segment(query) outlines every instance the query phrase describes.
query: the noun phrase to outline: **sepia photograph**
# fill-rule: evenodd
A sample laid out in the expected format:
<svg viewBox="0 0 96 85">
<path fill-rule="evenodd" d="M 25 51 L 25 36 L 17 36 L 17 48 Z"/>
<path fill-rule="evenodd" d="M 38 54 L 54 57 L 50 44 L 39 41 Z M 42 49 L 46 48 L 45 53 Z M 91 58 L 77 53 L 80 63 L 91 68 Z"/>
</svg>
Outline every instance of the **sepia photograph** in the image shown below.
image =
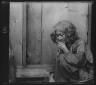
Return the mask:
<svg viewBox="0 0 96 85">
<path fill-rule="evenodd" d="M 17 82 L 30 83 L 35 83 L 33 82 L 41 83 L 45 82 L 46 83 L 70 83 L 75 84 L 94 83 L 94 55 L 92 44 L 92 23 L 93 23 L 92 19 L 93 7 L 92 9 L 93 3 L 94 2 L 79 2 L 81 1 L 73 2 L 43 2 L 29 2 L 25 1 L 27 2 L 9 2 L 9 44 L 9 58 L 8 56 L 9 62 L 9 78 L 8 82 L 11 83 Z"/>
</svg>

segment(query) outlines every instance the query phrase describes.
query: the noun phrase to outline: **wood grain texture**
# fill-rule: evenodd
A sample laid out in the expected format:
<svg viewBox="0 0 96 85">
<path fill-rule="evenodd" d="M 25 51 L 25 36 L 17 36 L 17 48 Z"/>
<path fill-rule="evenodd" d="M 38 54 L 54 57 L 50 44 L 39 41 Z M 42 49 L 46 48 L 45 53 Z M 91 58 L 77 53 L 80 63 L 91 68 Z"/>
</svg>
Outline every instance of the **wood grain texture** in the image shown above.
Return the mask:
<svg viewBox="0 0 96 85">
<path fill-rule="evenodd" d="M 55 45 L 53 43 L 50 38 L 50 33 L 52 32 L 53 28 L 53 27 L 58 21 L 67 20 L 72 21 L 73 24 L 76 25 L 78 34 L 80 38 L 82 38 L 87 41 L 87 32 L 88 30 L 87 25 L 88 17 L 87 19 L 88 11 L 88 3 L 43 3 L 42 6 L 43 4 L 42 22 L 42 29 L 43 33 L 42 36 L 43 34 L 42 39 L 42 55 L 43 63 L 46 64 L 51 64 L 51 62 L 54 62 L 54 58 L 56 57 L 56 50 L 57 50 Z"/>
<path fill-rule="evenodd" d="M 9 35 L 10 39 L 9 37 L 10 41 L 10 43 L 12 47 L 12 49 L 14 52 L 16 59 L 16 64 L 18 65 L 22 65 L 22 3 L 16 2 L 18 3 L 11 2 L 10 5 L 10 26 L 9 33 L 10 31 Z"/>
<path fill-rule="evenodd" d="M 27 61 L 28 63 L 26 64 L 40 64 L 41 52 L 41 4 L 39 3 L 34 3 L 36 2 L 32 3 L 28 3 L 28 11 L 27 26 L 27 42 L 26 40 L 27 44 Z"/>
<path fill-rule="evenodd" d="M 40 77 L 49 76 L 50 74 L 50 66 L 46 65 L 48 66 L 40 65 L 28 65 L 28 67 L 26 68 L 17 68 L 16 71 L 16 75 L 17 79 L 19 77 L 29 77 L 27 78 L 32 77 Z"/>
<path fill-rule="evenodd" d="M 42 60 L 43 64 L 53 64 L 55 61 L 57 51 L 57 47 L 52 41 L 50 37 L 50 35 L 54 29 L 53 28 L 54 25 L 59 21 L 65 19 L 67 19 L 68 15 L 67 17 L 68 13 L 67 15 L 68 12 L 66 8 L 64 7 L 66 7 L 66 3 L 63 4 L 59 3 L 61 4 L 55 3 L 43 3 L 43 7 L 42 11 L 43 9 L 42 18 L 42 28 L 43 32 L 42 36 L 43 34 L 42 39 L 42 56 L 43 62 Z"/>
<path fill-rule="evenodd" d="M 87 42 L 87 38 L 88 26 L 87 27 L 88 21 L 88 16 L 87 18 L 88 14 L 88 3 L 83 3 L 80 2 L 76 3 L 68 3 L 68 17 L 69 15 L 68 20 L 69 20 L 73 22 L 73 23 L 77 28 L 77 30 L 79 37 L 83 39 Z"/>
<path fill-rule="evenodd" d="M 22 20 L 22 31 L 23 29 L 22 34 L 22 43 L 23 41 L 22 46 L 22 64 L 25 68 L 26 64 L 26 15 L 27 17 L 26 12 L 27 14 L 26 7 L 26 3 L 23 3 L 22 5 L 23 9 Z"/>
</svg>

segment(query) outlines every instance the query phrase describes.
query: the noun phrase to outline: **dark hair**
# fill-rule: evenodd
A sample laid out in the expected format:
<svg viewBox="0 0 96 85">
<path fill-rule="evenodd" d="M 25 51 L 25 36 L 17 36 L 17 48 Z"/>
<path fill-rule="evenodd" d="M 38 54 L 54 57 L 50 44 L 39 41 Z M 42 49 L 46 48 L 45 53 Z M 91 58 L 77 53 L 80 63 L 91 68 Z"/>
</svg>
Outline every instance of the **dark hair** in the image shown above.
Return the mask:
<svg viewBox="0 0 96 85">
<path fill-rule="evenodd" d="M 75 40 L 76 40 L 78 36 L 77 32 L 76 31 L 76 27 L 73 23 L 69 21 L 63 21 L 65 20 L 59 22 L 52 28 L 56 29 L 51 33 L 53 34 L 50 34 L 51 38 L 54 43 L 56 43 L 57 36 L 55 36 L 59 33 L 57 33 L 58 31 L 63 32 L 61 33 L 66 36 L 64 37 L 66 38 L 62 39 L 62 43 L 63 41 L 69 44 L 70 41 L 73 42 L 75 38 Z M 70 46 L 69 45 L 69 47 L 70 47 Z"/>
<path fill-rule="evenodd" d="M 55 44 L 56 42 L 56 29 L 54 32 L 50 34 L 51 39 Z"/>
</svg>

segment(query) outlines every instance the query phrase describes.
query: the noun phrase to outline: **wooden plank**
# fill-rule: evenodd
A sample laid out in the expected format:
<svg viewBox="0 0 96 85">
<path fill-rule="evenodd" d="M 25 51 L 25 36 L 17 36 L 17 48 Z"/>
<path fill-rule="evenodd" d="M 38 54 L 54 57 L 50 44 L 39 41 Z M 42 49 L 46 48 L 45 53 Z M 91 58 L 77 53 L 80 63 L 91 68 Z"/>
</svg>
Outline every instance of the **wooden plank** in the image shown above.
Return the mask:
<svg viewBox="0 0 96 85">
<path fill-rule="evenodd" d="M 68 20 L 73 22 L 73 23 L 77 28 L 78 36 L 83 39 L 87 42 L 87 36 L 88 38 L 87 33 L 88 29 L 87 28 L 87 24 L 88 18 L 87 20 L 88 10 L 88 3 L 84 3 L 78 2 L 76 3 L 67 3 L 69 4 L 68 7 L 68 11 L 69 9 L 68 13 L 69 17 L 68 15 Z M 81 9 L 82 9 L 82 10 L 81 11 Z"/>
<path fill-rule="evenodd" d="M 35 3 L 28 3 L 28 11 L 27 26 L 27 35 L 26 33 L 27 37 L 27 42 L 26 40 L 27 46 L 27 61 L 28 63 L 26 64 L 40 64 L 41 54 L 41 3 L 37 3 L 33 2 Z"/>
<path fill-rule="evenodd" d="M 23 9 L 22 18 L 23 16 L 22 21 L 22 64 L 25 68 L 26 64 L 26 12 L 27 14 L 26 7 L 26 3 L 25 1 L 22 5 L 23 7 Z"/>
<path fill-rule="evenodd" d="M 22 66 L 22 3 L 16 2 L 18 3 L 10 2 L 10 32 L 9 30 L 10 43 L 12 47 L 12 49 L 15 55 L 17 67 L 18 65 Z"/>
<path fill-rule="evenodd" d="M 45 68 L 50 70 L 52 66 L 50 65 L 46 65 L 42 64 L 44 65 L 27 65 L 27 68 Z"/>
<path fill-rule="evenodd" d="M 28 77 L 20 78 L 16 78 L 16 82 L 20 83 L 18 82 L 21 82 L 32 83 L 36 82 L 35 83 L 39 82 L 37 83 L 48 82 L 49 82 L 49 77 L 47 76 L 43 77 L 36 77 L 26 78 Z"/>
<path fill-rule="evenodd" d="M 30 68 L 26 67 L 28 68 L 20 68 L 16 70 L 17 72 L 16 71 L 16 75 L 17 79 L 19 77 L 43 77 L 51 75 L 50 74 L 50 70 L 47 70 L 47 68 Z"/>
</svg>

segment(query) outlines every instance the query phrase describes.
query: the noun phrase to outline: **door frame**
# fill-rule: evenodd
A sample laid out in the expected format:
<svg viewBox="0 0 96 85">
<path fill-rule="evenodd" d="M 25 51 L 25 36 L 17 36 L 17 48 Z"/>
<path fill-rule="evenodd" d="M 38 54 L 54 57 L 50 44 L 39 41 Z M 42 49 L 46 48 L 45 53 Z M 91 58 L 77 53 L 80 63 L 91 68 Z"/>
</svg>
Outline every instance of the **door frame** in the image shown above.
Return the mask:
<svg viewBox="0 0 96 85">
<path fill-rule="evenodd" d="M 88 3 L 88 26 L 87 24 L 88 28 L 88 35 L 87 42 L 91 50 L 91 26 L 92 14 L 92 4 L 94 3 Z"/>
</svg>

